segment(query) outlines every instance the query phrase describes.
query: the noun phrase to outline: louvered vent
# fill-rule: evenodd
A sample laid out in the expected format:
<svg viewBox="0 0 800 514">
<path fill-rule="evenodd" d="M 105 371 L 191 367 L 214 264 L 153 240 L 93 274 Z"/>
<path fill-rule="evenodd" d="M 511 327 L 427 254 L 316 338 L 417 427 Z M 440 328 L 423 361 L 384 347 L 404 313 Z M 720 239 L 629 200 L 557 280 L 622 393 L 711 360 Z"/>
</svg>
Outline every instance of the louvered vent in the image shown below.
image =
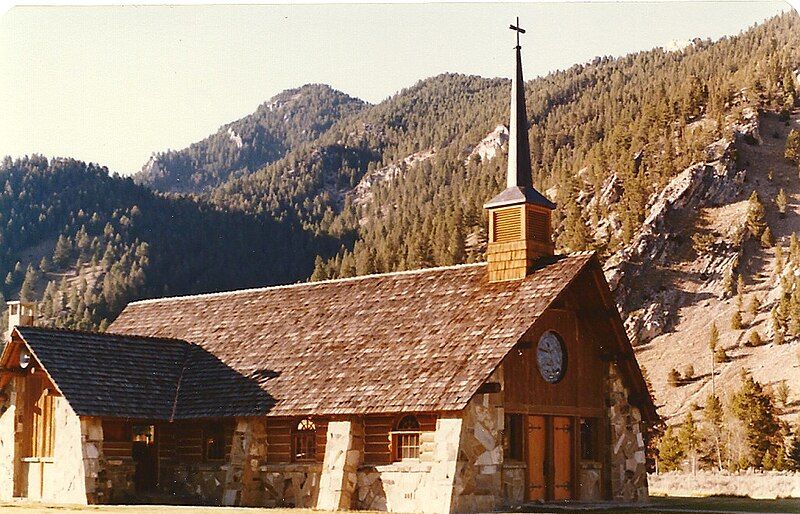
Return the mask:
<svg viewBox="0 0 800 514">
<path fill-rule="evenodd" d="M 527 237 L 537 241 L 550 242 L 549 231 L 549 215 L 545 213 L 531 209 L 529 209 L 527 215 Z"/>
<path fill-rule="evenodd" d="M 522 210 L 519 208 L 511 208 L 498 210 L 493 212 L 494 237 L 493 241 L 497 243 L 504 243 L 514 241 L 518 241 L 522 239 L 522 223 L 521 216 Z"/>
</svg>

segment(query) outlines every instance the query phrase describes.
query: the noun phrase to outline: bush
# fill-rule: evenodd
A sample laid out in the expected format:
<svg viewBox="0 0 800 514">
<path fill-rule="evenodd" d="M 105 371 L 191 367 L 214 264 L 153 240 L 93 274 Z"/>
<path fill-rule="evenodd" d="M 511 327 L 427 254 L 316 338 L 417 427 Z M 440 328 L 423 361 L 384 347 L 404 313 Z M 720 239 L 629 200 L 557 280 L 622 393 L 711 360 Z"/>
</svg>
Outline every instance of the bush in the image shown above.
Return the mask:
<svg viewBox="0 0 800 514">
<path fill-rule="evenodd" d="M 742 318 L 741 314 L 737 309 L 733 315 L 731 319 L 731 328 L 735 330 L 741 330 L 743 327 L 742 322 Z"/>
<path fill-rule="evenodd" d="M 715 352 L 714 355 L 714 359 L 715 363 L 719 364 L 727 362 L 729 359 L 727 353 L 724 348 L 719 347 Z"/>
<path fill-rule="evenodd" d="M 667 374 L 667 382 L 670 387 L 677 387 L 681 384 L 682 378 L 680 372 L 674 368 Z"/>
<path fill-rule="evenodd" d="M 691 364 L 686 367 L 684 371 L 683 376 L 684 381 L 688 381 L 693 379 L 695 374 L 695 370 Z"/>
<path fill-rule="evenodd" d="M 745 346 L 753 347 L 762 346 L 765 342 L 760 334 L 757 330 L 753 330 L 750 334 L 747 341 L 745 342 Z"/>
</svg>

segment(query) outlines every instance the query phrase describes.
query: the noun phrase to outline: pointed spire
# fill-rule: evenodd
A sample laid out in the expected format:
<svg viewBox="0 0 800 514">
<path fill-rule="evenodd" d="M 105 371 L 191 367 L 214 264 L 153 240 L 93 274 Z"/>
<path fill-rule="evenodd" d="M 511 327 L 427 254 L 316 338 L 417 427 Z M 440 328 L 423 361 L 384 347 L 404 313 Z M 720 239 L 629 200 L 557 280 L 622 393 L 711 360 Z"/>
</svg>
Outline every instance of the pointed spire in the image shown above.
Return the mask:
<svg viewBox="0 0 800 514">
<path fill-rule="evenodd" d="M 491 200 L 483 207 L 487 208 L 520 203 L 531 203 L 554 209 L 555 205 L 534 188 L 532 182 L 532 170 L 528 137 L 528 123 L 526 111 L 525 88 L 522 70 L 521 47 L 519 43 L 519 35 L 526 32 L 519 27 L 519 18 L 516 25 L 512 25 L 508 28 L 517 31 L 516 60 L 516 72 L 512 81 L 510 111 L 508 156 L 507 179 L 507 189 Z"/>
<path fill-rule="evenodd" d="M 512 82 L 512 88 L 510 112 L 508 161 L 507 176 L 507 187 L 532 187 L 530 153 L 528 137 L 528 126 L 521 58 L 521 46 L 516 46 L 516 74 Z"/>
</svg>

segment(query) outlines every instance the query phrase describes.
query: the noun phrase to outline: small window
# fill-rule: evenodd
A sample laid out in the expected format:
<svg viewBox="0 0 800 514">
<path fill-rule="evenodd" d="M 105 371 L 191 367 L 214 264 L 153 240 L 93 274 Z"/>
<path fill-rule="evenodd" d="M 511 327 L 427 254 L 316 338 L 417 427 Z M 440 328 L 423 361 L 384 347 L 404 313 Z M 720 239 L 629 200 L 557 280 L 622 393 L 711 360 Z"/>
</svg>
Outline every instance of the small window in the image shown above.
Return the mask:
<svg viewBox="0 0 800 514">
<path fill-rule="evenodd" d="M 392 434 L 392 441 L 394 460 L 398 461 L 406 459 L 418 459 L 420 447 L 420 424 L 414 415 L 407 415 L 400 419 L 396 426 L 396 430 Z"/>
<path fill-rule="evenodd" d="M 523 415 L 519 414 L 505 414 L 505 429 L 503 433 L 503 438 L 504 460 L 514 460 L 523 461 Z"/>
<path fill-rule="evenodd" d="M 316 446 L 316 424 L 310 419 L 305 419 L 301 420 L 297 425 L 293 435 L 293 453 L 295 461 L 311 461 L 315 460 Z"/>
<path fill-rule="evenodd" d="M 581 460 L 597 461 L 600 460 L 599 453 L 598 426 L 599 426 L 598 419 L 594 418 L 582 418 L 580 421 L 580 440 Z"/>
<path fill-rule="evenodd" d="M 205 460 L 224 460 L 225 456 L 225 447 L 224 426 L 222 422 L 216 422 L 211 424 L 204 429 L 204 450 Z"/>
</svg>

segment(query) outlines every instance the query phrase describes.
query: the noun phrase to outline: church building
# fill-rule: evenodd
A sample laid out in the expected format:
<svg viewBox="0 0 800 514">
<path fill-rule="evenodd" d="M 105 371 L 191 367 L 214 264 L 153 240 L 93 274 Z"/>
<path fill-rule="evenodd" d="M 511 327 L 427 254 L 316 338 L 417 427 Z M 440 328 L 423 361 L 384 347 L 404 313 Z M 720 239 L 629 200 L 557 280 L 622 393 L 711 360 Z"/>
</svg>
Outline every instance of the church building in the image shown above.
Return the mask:
<svg viewBox="0 0 800 514">
<path fill-rule="evenodd" d="M 552 203 L 533 187 L 520 48 L 516 46 L 516 74 L 512 82 L 507 187 L 487 203 L 489 238 L 486 262 L 257 289 L 139 301 L 129 304 L 105 334 L 35 327 L 35 304 L 10 302 L 11 329 L 0 362 L 0 501 L 22 498 L 59 503 L 134 503 L 167 497 L 174 503 L 255 506 L 291 506 L 330 510 L 353 509 L 447 514 L 505 509 L 533 502 L 646 502 L 646 427 L 659 419 L 597 258 L 593 253 L 555 255 L 551 231 Z"/>
</svg>

